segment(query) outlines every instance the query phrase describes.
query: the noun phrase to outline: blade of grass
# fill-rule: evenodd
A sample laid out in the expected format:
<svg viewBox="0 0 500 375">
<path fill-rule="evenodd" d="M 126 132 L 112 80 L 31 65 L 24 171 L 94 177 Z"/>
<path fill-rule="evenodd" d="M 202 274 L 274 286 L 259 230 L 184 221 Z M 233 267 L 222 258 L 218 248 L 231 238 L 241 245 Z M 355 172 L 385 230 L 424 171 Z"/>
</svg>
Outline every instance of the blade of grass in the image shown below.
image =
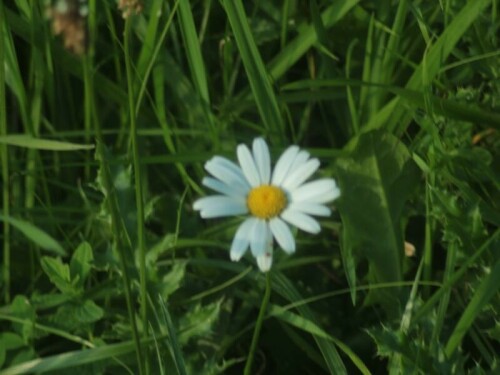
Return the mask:
<svg viewBox="0 0 500 375">
<path fill-rule="evenodd" d="M 128 354 L 134 350 L 134 344 L 131 340 L 123 343 L 107 345 L 90 349 L 75 351 L 69 351 L 65 353 L 44 358 L 31 360 L 0 371 L 0 375 L 18 375 L 30 373 L 40 373 L 71 368 L 90 363 L 94 363 L 103 360 L 110 359 Z M 154 339 L 149 339 L 146 343 Z"/>
<path fill-rule="evenodd" d="M 323 355 L 323 357 L 329 369 L 330 373 L 338 375 L 347 374 L 346 369 L 333 343 L 329 340 L 321 336 L 313 335 L 314 338 Z M 273 291 L 279 294 L 283 297 L 292 302 L 303 299 L 300 294 L 289 280 L 284 275 L 279 272 L 274 272 L 273 279 Z M 303 318 L 307 319 L 316 324 L 313 312 L 306 304 L 296 307 Z"/>
<path fill-rule="evenodd" d="M 496 294 L 500 287 L 500 261 L 498 261 L 493 267 L 475 292 L 473 297 L 454 329 L 447 342 L 444 351 L 448 358 L 450 358 L 461 343 L 463 338 L 471 326 L 478 315 Z"/>
<path fill-rule="evenodd" d="M 135 107 L 134 88 L 134 81 L 132 77 L 132 58 L 130 46 L 132 35 L 131 36 L 132 20 L 130 17 L 125 20 L 124 41 L 124 54 L 128 92 L 128 103 L 130 127 L 129 139 L 131 147 L 131 156 L 133 164 L 134 179 L 137 216 L 137 237 L 138 241 L 137 248 L 139 255 L 139 271 L 140 293 L 140 312 L 143 328 L 143 333 L 144 337 L 148 337 L 148 319 L 146 273 L 146 251 L 144 227 L 144 199 L 143 188 L 142 171 L 140 167 L 140 160 L 138 144 L 137 123 Z M 144 374 L 149 365 L 141 356 L 141 361 L 138 365 L 141 374 Z M 148 356 L 146 349 L 146 358 Z"/>
<path fill-rule="evenodd" d="M 10 224 L 6 221 L 3 225 L 3 250 L 2 279 L 4 292 L 3 297 L 4 303 L 7 304 L 10 302 L 10 289 L 11 285 L 10 274 L 11 270 L 10 259 L 11 252 Z M 6 137 L 8 133 L 7 129 L 6 104 L 6 90 L 5 71 L 4 67 L 6 66 L 4 48 L 4 38 L 0 35 L 0 137 Z M 7 144 L 0 144 L 0 154 L 2 173 L 2 212 L 6 217 L 10 217 L 10 199 L 9 172 L 9 158 Z M 0 3 L 0 25 L 6 25 L 4 11 L 3 3 Z"/>
<path fill-rule="evenodd" d="M 444 62 L 460 39 L 470 26 L 487 6 L 490 4 L 491 0 L 479 0 L 471 2 L 467 2 L 453 20 L 436 41 L 429 49 L 425 57 L 425 73 L 423 62 L 415 70 L 405 86 L 406 89 L 419 91 L 423 86 L 424 82 L 423 80 L 424 72 L 427 76 L 427 80 L 432 81 L 439 72 Z M 397 131 L 398 134 L 404 132 L 410 121 L 412 114 L 407 111 L 404 106 L 398 105 L 400 98 L 396 97 L 387 104 L 376 114 L 372 117 L 364 127 L 367 130 L 381 127 L 385 127 L 390 131 Z"/>
<path fill-rule="evenodd" d="M 267 66 L 269 73 L 275 81 L 284 75 L 317 41 L 317 36 L 315 30 L 314 25 L 308 25 L 299 29 L 299 35 L 285 46 L 281 51 Z M 340 0 L 323 11 L 321 16 L 325 29 L 330 28 L 343 18 L 360 0 Z"/>
<path fill-rule="evenodd" d="M 186 47 L 186 53 L 188 62 L 195 87 L 202 100 L 208 105 L 210 105 L 210 100 L 205 69 L 205 65 L 203 59 L 197 32 L 195 26 L 190 3 L 183 1 L 179 1 L 179 8 L 180 24 L 184 43 Z"/>
<path fill-rule="evenodd" d="M 454 285 L 464 276 L 468 268 L 472 266 L 483 254 L 487 250 L 497 241 L 500 236 L 500 229 L 497 229 L 474 253 L 474 254 L 466 259 L 463 264 L 445 283 L 440 289 L 435 292 L 415 314 L 413 321 L 414 324 L 429 313 L 436 303 L 438 303 L 441 299 L 451 288 Z"/>
<path fill-rule="evenodd" d="M 265 67 L 254 40 L 241 0 L 224 0 L 223 4 L 233 32 L 248 78 L 261 118 L 268 132 L 272 132 L 272 137 L 276 138 L 279 134 L 283 134 L 284 125 L 275 94 L 270 82 L 269 75 Z"/>
<path fill-rule="evenodd" d="M 121 268 L 123 275 L 123 282 L 125 290 L 125 296 L 129 321 L 132 329 L 132 333 L 139 370 L 142 375 L 143 371 L 143 356 L 140 338 L 138 332 L 136 319 L 132 301 L 131 279 L 129 270 L 131 267 L 128 260 L 133 253 L 130 239 L 123 221 L 120 215 L 120 211 L 115 189 L 112 180 L 105 149 L 103 144 L 99 121 L 95 123 L 97 135 L 96 155 L 100 168 L 100 177 L 107 196 L 106 195 L 108 209 L 111 214 L 111 221 L 113 237 L 113 245 L 119 256 Z"/>
<path fill-rule="evenodd" d="M 169 334 L 168 333 L 169 341 L 170 345 L 168 346 L 171 352 L 172 357 L 174 361 L 178 374 L 182 375 L 186 375 L 187 373 L 185 364 L 181 349 L 178 342 L 177 337 L 176 329 L 172 321 L 170 314 L 166 305 L 160 296 L 159 302 L 163 316 L 165 320 Z"/>
<path fill-rule="evenodd" d="M 89 150 L 94 148 L 94 145 L 88 144 L 79 144 L 68 142 L 63 142 L 54 140 L 38 138 L 23 134 L 11 134 L 7 135 L 0 135 L 0 144 L 40 150 L 61 151 L 66 151 Z"/>
<path fill-rule="evenodd" d="M 333 343 L 347 356 L 362 374 L 372 374 L 367 367 L 359 357 L 345 344 L 341 341 L 327 333 L 316 324 L 310 320 L 299 315 L 295 314 L 276 305 L 271 305 L 269 313 L 269 317 L 275 317 L 282 321 L 311 334 L 316 337 L 319 337 Z"/>
<path fill-rule="evenodd" d="M 436 317 L 436 322 L 433 328 L 431 341 L 430 342 L 431 347 L 431 351 L 437 349 L 444 322 L 446 318 L 446 312 L 448 308 L 449 303 L 451 294 L 451 289 L 448 289 L 441 298 L 439 304 Z M 445 271 L 443 277 L 444 284 L 451 279 L 454 270 L 456 266 L 457 245 L 454 240 L 447 249 L 447 253 Z"/>
<path fill-rule="evenodd" d="M 7 223 L 21 232 L 29 239 L 34 243 L 42 248 L 46 250 L 51 251 L 59 255 L 66 255 L 65 251 L 59 243 L 51 236 L 37 227 L 30 223 L 26 221 L 14 218 L 10 216 L 5 216 L 4 214 L 0 214 L 0 221 Z"/>
</svg>

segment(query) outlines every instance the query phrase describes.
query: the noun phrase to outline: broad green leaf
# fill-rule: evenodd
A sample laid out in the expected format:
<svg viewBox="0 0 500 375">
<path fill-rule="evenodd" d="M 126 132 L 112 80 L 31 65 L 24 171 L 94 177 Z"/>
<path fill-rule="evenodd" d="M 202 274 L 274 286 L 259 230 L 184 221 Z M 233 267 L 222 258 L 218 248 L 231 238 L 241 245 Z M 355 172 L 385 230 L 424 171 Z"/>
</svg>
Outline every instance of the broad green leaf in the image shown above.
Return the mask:
<svg viewBox="0 0 500 375">
<path fill-rule="evenodd" d="M 4 144 L 12 146 L 24 147 L 25 148 L 42 150 L 59 151 L 67 151 L 86 150 L 93 149 L 94 145 L 77 144 L 68 142 L 63 142 L 54 140 L 38 138 L 33 137 L 28 135 L 20 134 L 9 134 L 11 135 L 0 136 L 0 144 Z"/>
<path fill-rule="evenodd" d="M 41 260 L 41 264 L 42 268 L 53 284 L 64 294 L 73 294 L 77 292 L 74 286 L 71 282 L 70 269 L 68 265 L 63 263 L 60 259 L 56 258 L 48 257 L 43 257 Z"/>
<path fill-rule="evenodd" d="M 45 232 L 40 229 L 32 224 L 22 220 L 9 217 L 0 214 L 0 220 L 8 223 L 17 229 L 25 235 L 29 239 L 33 242 L 40 247 L 44 249 L 55 253 L 59 255 L 65 255 L 66 253 L 59 243 L 52 237 Z"/>
<path fill-rule="evenodd" d="M 400 281 L 402 277 L 401 262 L 404 246 L 400 219 L 403 207 L 417 181 L 418 176 L 416 168 L 405 145 L 392 135 L 379 131 L 374 131 L 359 135 L 348 145 L 349 155 L 338 159 L 336 164 L 338 181 L 342 195 L 336 203 L 343 222 L 343 232 L 342 251 L 348 256 L 352 254 L 368 259 L 377 282 L 387 282 Z"/>
<path fill-rule="evenodd" d="M 83 287 L 85 281 L 91 269 L 93 260 L 93 254 L 91 246 L 88 242 L 82 242 L 75 251 L 71 259 L 70 266 L 70 274 L 72 279 L 76 279 L 78 276 L 77 282 L 77 286 Z"/>
</svg>

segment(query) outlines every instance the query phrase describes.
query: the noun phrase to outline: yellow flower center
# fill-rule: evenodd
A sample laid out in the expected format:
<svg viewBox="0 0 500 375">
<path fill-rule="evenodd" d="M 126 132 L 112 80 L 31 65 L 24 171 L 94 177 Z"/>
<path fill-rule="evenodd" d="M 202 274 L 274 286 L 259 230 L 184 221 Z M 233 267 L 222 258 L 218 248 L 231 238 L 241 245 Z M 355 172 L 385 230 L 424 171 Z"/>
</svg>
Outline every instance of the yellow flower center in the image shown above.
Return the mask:
<svg viewBox="0 0 500 375">
<path fill-rule="evenodd" d="M 251 213 L 255 216 L 264 219 L 268 219 L 279 215 L 284 209 L 287 203 L 287 199 L 284 191 L 276 186 L 266 185 L 262 185 L 251 190 L 247 197 L 247 205 Z"/>
</svg>

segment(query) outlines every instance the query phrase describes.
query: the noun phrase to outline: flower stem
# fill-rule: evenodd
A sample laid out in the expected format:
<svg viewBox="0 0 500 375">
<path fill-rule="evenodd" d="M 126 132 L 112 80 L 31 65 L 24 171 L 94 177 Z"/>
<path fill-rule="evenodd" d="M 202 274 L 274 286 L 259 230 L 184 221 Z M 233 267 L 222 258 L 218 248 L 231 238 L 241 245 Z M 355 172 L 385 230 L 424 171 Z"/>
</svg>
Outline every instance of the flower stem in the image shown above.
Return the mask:
<svg viewBox="0 0 500 375">
<path fill-rule="evenodd" d="M 249 353 L 244 370 L 244 375 L 250 375 L 257 345 L 259 338 L 262 326 L 263 321 L 266 313 L 268 303 L 270 298 L 271 290 L 271 273 L 270 271 L 266 273 L 266 287 L 261 306 L 255 327 L 253 335 L 250 349 Z"/>
</svg>

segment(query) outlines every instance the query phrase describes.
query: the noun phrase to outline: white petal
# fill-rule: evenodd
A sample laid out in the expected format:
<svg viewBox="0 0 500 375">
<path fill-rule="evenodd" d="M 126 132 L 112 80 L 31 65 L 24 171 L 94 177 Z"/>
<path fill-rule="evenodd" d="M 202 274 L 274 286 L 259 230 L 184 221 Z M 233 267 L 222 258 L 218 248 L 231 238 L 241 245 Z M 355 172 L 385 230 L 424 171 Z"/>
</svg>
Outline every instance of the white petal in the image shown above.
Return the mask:
<svg viewBox="0 0 500 375">
<path fill-rule="evenodd" d="M 299 211 L 306 214 L 320 216 L 324 216 L 326 217 L 331 215 L 331 209 L 326 206 L 321 204 L 306 202 L 293 202 L 287 207 L 291 210 Z"/>
<path fill-rule="evenodd" d="M 251 153 L 247 146 L 242 144 L 237 147 L 237 154 L 239 163 L 244 174 L 247 180 L 253 188 L 261 184 L 260 176 Z"/>
<path fill-rule="evenodd" d="M 250 245 L 253 256 L 257 257 L 263 254 L 266 250 L 268 246 L 268 240 L 270 231 L 269 226 L 265 220 L 257 219 L 253 227 L 250 240 Z"/>
<path fill-rule="evenodd" d="M 239 227 L 235 234 L 231 247 L 230 252 L 230 259 L 233 261 L 239 261 L 249 247 L 249 240 L 251 232 L 253 228 L 253 224 L 254 218 L 249 218 L 244 221 Z"/>
<path fill-rule="evenodd" d="M 296 157 L 299 151 L 299 146 L 289 146 L 281 156 L 275 166 L 274 171 L 272 177 L 272 185 L 280 186 L 282 182 L 287 175 L 291 166 L 295 160 Z"/>
<path fill-rule="evenodd" d="M 286 177 L 281 186 L 290 191 L 291 191 L 300 185 L 305 181 L 319 168 L 320 164 L 319 159 L 313 158 L 299 166 L 298 168 L 292 169 L 290 174 Z"/>
<path fill-rule="evenodd" d="M 291 171 L 293 171 L 297 168 L 298 168 L 309 159 L 310 155 L 307 151 L 303 150 L 297 154 L 297 155 L 293 163 L 290 168 Z"/>
<path fill-rule="evenodd" d="M 247 181 L 240 168 L 235 164 L 225 158 L 216 156 L 214 157 L 205 164 L 205 169 L 211 174 L 218 179 L 230 186 L 234 186 L 240 188 L 246 194 L 250 190 L 250 186 Z"/>
<path fill-rule="evenodd" d="M 320 232 L 320 226 L 318 222 L 310 216 L 294 210 L 287 209 L 282 212 L 281 217 L 282 219 L 304 231 L 315 234 Z"/>
<path fill-rule="evenodd" d="M 271 251 L 269 251 L 257 257 L 257 262 L 259 269 L 263 272 L 268 272 L 270 269 L 272 265 L 273 256 Z"/>
<path fill-rule="evenodd" d="M 335 180 L 331 179 L 322 179 L 313 181 L 303 185 L 298 188 L 290 193 L 291 201 L 295 202 L 326 203 L 335 199 L 340 195 L 340 191 L 336 185 Z"/>
<path fill-rule="evenodd" d="M 276 217 L 276 218 L 271 219 L 269 224 L 272 232 L 277 242 L 284 251 L 289 254 L 294 253 L 296 248 L 295 245 L 295 241 L 293 236 L 288 225 L 280 219 Z"/>
<path fill-rule="evenodd" d="M 271 171 L 270 159 L 270 155 L 268 147 L 265 141 L 261 138 L 256 138 L 253 142 L 253 154 L 254 158 L 261 180 L 261 184 L 269 184 Z"/>
<path fill-rule="evenodd" d="M 241 189 L 239 189 L 233 185 L 228 185 L 221 181 L 211 177 L 204 177 L 202 181 L 203 185 L 222 194 L 233 197 L 239 197 L 246 198 L 246 192 Z"/>
<path fill-rule="evenodd" d="M 201 198 L 196 201 L 193 206 L 194 209 L 200 211 L 200 216 L 203 218 L 213 218 L 229 216 L 234 216 L 247 213 L 248 210 L 245 199 L 216 195 L 210 196 Z"/>
</svg>

